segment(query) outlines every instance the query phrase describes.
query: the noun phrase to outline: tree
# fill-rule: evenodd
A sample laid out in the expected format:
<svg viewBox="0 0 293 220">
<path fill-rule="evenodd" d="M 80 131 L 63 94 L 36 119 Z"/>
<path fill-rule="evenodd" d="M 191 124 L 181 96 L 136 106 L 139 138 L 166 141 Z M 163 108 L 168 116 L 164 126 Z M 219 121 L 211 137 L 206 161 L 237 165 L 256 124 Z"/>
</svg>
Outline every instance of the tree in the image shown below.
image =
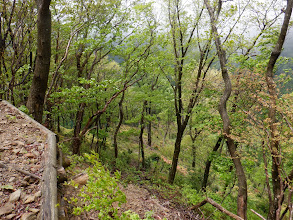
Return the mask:
<svg viewBox="0 0 293 220">
<path fill-rule="evenodd" d="M 272 202 L 270 205 L 268 219 L 272 220 L 275 219 L 280 219 L 281 215 L 281 208 L 283 196 L 282 195 L 283 185 L 281 169 L 281 151 L 280 147 L 278 129 L 277 130 L 278 122 L 276 117 L 277 107 L 277 90 L 276 85 L 274 79 L 274 69 L 276 62 L 279 57 L 281 53 L 282 49 L 287 33 L 292 12 L 293 0 L 287 0 L 287 7 L 286 7 L 284 19 L 278 40 L 273 50 L 272 50 L 265 74 L 268 89 L 269 97 L 269 104 L 268 113 L 270 133 L 270 145 L 272 160 L 272 178 L 273 192 L 274 194 Z"/>
<path fill-rule="evenodd" d="M 227 61 L 226 52 L 223 48 L 218 31 L 216 25 L 217 19 L 219 15 L 221 8 L 222 1 L 220 0 L 218 6 L 217 14 L 215 14 L 215 10 L 211 6 L 209 0 L 205 0 L 205 4 L 208 10 L 211 22 L 211 27 L 219 59 L 222 73 L 222 77 L 224 81 L 225 87 L 223 95 L 220 101 L 218 109 L 222 119 L 223 123 L 223 133 L 227 141 L 228 148 L 233 161 L 235 167 L 238 180 L 238 184 L 239 190 L 238 189 L 237 208 L 237 213 L 242 219 L 247 219 L 247 185 L 246 178 L 239 154 L 237 152 L 237 147 L 234 141 L 230 135 L 231 131 L 230 130 L 230 121 L 227 110 L 227 102 L 231 94 L 232 88 L 230 79 L 227 68 Z"/>
<path fill-rule="evenodd" d="M 79 154 L 81 149 L 81 144 L 85 134 L 90 130 L 95 129 L 98 133 L 101 123 L 101 117 L 107 110 L 110 104 L 121 94 L 128 88 L 140 80 L 145 74 L 145 60 L 148 58 L 150 49 L 153 43 L 154 26 L 151 19 L 144 23 L 148 19 L 137 17 L 140 10 L 148 10 L 149 5 L 143 5 L 137 4 L 129 6 L 124 4 L 121 0 L 116 1 L 91 1 L 91 3 L 83 4 L 83 2 L 77 1 L 70 10 L 75 10 L 83 17 L 81 25 L 78 18 L 72 18 L 71 22 L 77 23 L 77 26 L 83 25 L 79 29 L 75 37 L 73 46 L 75 51 L 69 59 L 74 59 L 76 66 L 70 67 L 70 71 L 77 73 L 77 77 L 71 78 L 66 85 L 69 88 L 62 88 L 53 94 L 52 97 L 65 99 L 66 101 L 60 104 L 66 108 L 70 102 L 72 114 L 75 114 L 74 129 L 74 133 L 72 139 L 72 145 L 73 153 Z M 133 14 L 128 13 L 130 8 L 135 9 Z M 117 63 L 111 68 L 110 63 Z M 103 13 L 96 15 L 101 9 Z M 64 93 L 69 94 L 65 98 Z M 76 7 L 79 3 L 81 7 Z M 119 63 L 113 61 L 117 59 Z M 109 68 L 105 67 L 109 64 Z"/>
<path fill-rule="evenodd" d="M 37 0 L 38 14 L 37 24 L 38 30 L 38 36 L 37 57 L 36 62 L 32 84 L 27 102 L 27 106 L 31 114 L 33 115 L 34 119 L 41 123 L 42 122 L 44 103 L 45 94 L 47 89 L 48 78 L 50 69 L 51 49 L 51 17 L 50 6 L 51 0 Z"/>
<path fill-rule="evenodd" d="M 3 1 L 0 3 L 1 7 L 0 11 L 1 15 L 0 22 L 0 77 L 2 81 L 0 95 L 3 99 L 10 100 L 14 105 L 18 106 L 25 103 L 27 101 L 28 89 L 30 85 L 28 85 L 34 67 L 33 52 L 35 48 L 35 13 L 35 5 L 32 1 L 28 0 L 23 2 L 15 1 Z"/>
<path fill-rule="evenodd" d="M 120 128 L 123 122 L 124 116 L 123 107 L 123 103 L 125 95 L 125 91 L 123 91 L 119 102 L 118 104 L 119 108 L 119 121 L 115 129 L 114 135 L 113 138 L 114 154 L 114 155 L 117 160 L 118 156 L 118 149 L 117 136 Z"/>
<path fill-rule="evenodd" d="M 165 44 L 162 48 L 166 48 L 169 50 L 163 51 L 164 55 L 161 59 L 160 67 L 163 73 L 170 83 L 172 90 L 173 88 L 175 113 L 176 115 L 177 131 L 171 168 L 169 174 L 168 182 L 172 184 L 174 183 L 181 146 L 182 139 L 190 117 L 193 108 L 199 100 L 200 96 L 205 84 L 205 78 L 210 67 L 213 62 L 214 58 L 213 54 L 210 56 L 211 48 L 210 33 L 199 33 L 200 25 L 204 24 L 203 13 L 203 6 L 198 2 L 195 15 L 188 14 L 181 0 L 167 1 L 168 25 L 169 30 Z M 186 82 L 187 77 L 193 74 L 193 85 L 191 91 L 184 86 Z M 196 59 L 192 57 L 196 55 Z"/>
</svg>

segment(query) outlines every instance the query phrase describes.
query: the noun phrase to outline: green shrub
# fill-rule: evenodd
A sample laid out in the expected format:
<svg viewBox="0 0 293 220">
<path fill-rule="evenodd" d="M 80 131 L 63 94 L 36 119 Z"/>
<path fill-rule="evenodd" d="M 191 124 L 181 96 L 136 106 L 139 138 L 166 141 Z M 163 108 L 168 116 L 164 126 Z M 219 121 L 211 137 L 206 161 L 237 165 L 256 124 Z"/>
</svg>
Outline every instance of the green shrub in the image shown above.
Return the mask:
<svg viewBox="0 0 293 220">
<path fill-rule="evenodd" d="M 86 169 L 86 173 L 88 174 L 89 178 L 87 184 L 81 188 L 77 198 L 73 197 L 68 201 L 72 203 L 76 206 L 73 211 L 74 214 L 79 215 L 84 212 L 94 210 L 99 211 L 99 219 L 119 219 L 117 208 L 112 207 L 114 203 L 118 203 L 118 206 L 126 202 L 126 197 L 123 192 L 119 189 L 118 185 L 118 181 L 120 178 L 120 173 L 116 171 L 114 177 L 111 176 L 109 171 L 105 169 L 99 161 L 98 155 L 95 153 L 90 154 L 84 154 L 85 160 L 92 165 Z M 71 180 L 70 185 L 77 187 L 78 185 Z"/>
<path fill-rule="evenodd" d="M 125 212 L 121 215 L 120 219 L 123 220 L 141 220 L 141 219 L 138 214 L 135 213 L 129 210 Z M 151 211 L 148 212 L 147 213 L 146 211 L 145 216 L 143 220 L 152 220 L 155 219 L 151 216 L 153 216 L 153 212 Z M 166 218 L 162 219 L 165 220 L 166 220 Z"/>
</svg>

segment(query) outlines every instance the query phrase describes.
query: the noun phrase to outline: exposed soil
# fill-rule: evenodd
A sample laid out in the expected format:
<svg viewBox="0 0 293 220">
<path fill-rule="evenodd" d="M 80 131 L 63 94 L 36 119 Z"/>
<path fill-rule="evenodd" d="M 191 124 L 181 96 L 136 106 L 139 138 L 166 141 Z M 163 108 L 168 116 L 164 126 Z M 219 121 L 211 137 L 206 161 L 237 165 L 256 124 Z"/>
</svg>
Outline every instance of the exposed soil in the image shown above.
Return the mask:
<svg viewBox="0 0 293 220">
<path fill-rule="evenodd" d="M 131 210 L 139 214 L 142 219 L 146 212 L 152 211 L 154 219 L 163 219 L 165 218 L 169 220 L 180 220 L 199 219 L 197 215 L 188 209 L 188 208 L 169 200 L 165 199 L 161 196 L 159 192 L 152 190 L 145 186 L 139 186 L 131 184 L 126 187 L 120 187 L 125 194 L 127 198 L 127 203 L 122 205 L 121 210 L 124 211 Z"/>
<path fill-rule="evenodd" d="M 46 139 L 46 135 L 38 128 L 24 117 L 4 103 L 0 101 L 0 219 L 19 219 L 23 220 L 28 219 L 35 219 L 40 209 L 41 197 L 41 179 L 43 170 L 42 157 Z"/>
<path fill-rule="evenodd" d="M 175 203 L 169 200 L 164 199 L 160 196 L 158 192 L 153 191 L 143 186 L 139 186 L 132 184 L 128 184 L 125 188 L 120 184 L 120 189 L 124 192 L 126 196 L 127 202 L 120 207 L 118 207 L 119 213 L 121 213 L 130 210 L 136 213 L 143 219 L 148 212 L 153 212 L 152 217 L 159 220 L 164 218 L 170 220 L 192 220 L 200 219 L 197 214 L 185 207 Z M 72 215 L 69 210 L 68 218 L 72 220 L 83 220 L 92 219 L 90 220 L 98 219 L 98 213 L 93 211 L 92 212 L 84 213 L 80 216 L 76 216 Z M 67 187 L 62 190 L 65 192 L 65 196 L 69 196 L 76 195 L 77 191 L 72 187 Z M 65 204 L 70 208 L 71 204 Z"/>
<path fill-rule="evenodd" d="M 119 207 L 117 205 L 113 205 L 118 209 L 118 213 L 122 213 L 129 210 L 139 215 L 143 219 L 146 215 L 146 213 L 153 213 L 152 216 L 155 219 L 181 220 L 200 219 L 198 215 L 189 209 L 189 207 L 180 204 L 173 199 L 171 199 L 175 196 L 180 196 L 177 191 L 174 190 L 167 195 L 161 192 L 151 185 L 138 185 L 130 183 L 126 185 L 119 184 L 119 188 L 126 196 L 127 202 Z M 89 219 L 94 220 L 98 219 L 98 211 L 93 211 L 84 213 L 79 216 L 75 216 L 71 214 L 73 206 L 65 201 L 66 211 L 68 219 L 77 220 L 85 220 Z M 80 187 L 76 188 L 72 186 L 62 186 L 61 190 L 65 198 L 78 197 Z M 80 171 L 80 175 L 76 175 L 69 179 L 72 179 L 81 186 L 87 183 L 88 178 L 87 174 L 81 172 L 85 169 L 78 167 L 77 166 L 74 170 L 75 173 Z M 164 193 L 168 192 L 168 189 L 165 189 Z"/>
</svg>

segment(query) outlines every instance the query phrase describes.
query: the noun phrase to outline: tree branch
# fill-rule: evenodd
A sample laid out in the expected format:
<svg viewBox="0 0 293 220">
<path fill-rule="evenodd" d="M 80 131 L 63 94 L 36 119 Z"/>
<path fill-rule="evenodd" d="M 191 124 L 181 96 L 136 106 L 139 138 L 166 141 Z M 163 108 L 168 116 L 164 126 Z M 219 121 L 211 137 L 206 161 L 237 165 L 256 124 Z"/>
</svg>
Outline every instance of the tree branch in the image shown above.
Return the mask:
<svg viewBox="0 0 293 220">
<path fill-rule="evenodd" d="M 263 220 L 266 220 L 266 218 L 265 218 L 261 215 L 252 209 L 250 209 L 253 213 Z"/>
<path fill-rule="evenodd" d="M 42 180 L 42 178 L 38 176 L 27 171 L 23 170 L 11 165 L 4 165 L 1 161 L 0 163 L 0 168 L 7 168 L 5 169 L 11 168 L 21 173 L 32 177 L 39 180 Z"/>
<path fill-rule="evenodd" d="M 236 220 L 242 220 L 244 219 L 240 217 L 222 207 L 221 205 L 217 203 L 213 200 L 209 198 L 206 198 L 206 199 L 196 205 L 191 208 L 191 210 L 193 210 L 197 209 L 202 206 L 206 204 L 206 203 L 210 203 L 212 205 L 216 208 L 223 213 Z"/>
</svg>

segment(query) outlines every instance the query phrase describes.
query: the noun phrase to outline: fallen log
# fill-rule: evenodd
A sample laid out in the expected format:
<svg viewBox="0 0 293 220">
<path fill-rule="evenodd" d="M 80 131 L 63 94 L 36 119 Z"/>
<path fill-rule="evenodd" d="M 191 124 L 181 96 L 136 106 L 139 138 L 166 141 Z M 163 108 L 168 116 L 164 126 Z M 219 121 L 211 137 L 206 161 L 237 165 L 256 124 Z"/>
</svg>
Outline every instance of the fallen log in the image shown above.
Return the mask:
<svg viewBox="0 0 293 220">
<path fill-rule="evenodd" d="M 194 210 L 199 208 L 207 203 L 209 203 L 219 210 L 220 211 L 225 214 L 236 220 L 242 220 L 244 219 L 240 217 L 222 207 L 221 205 L 217 203 L 213 200 L 209 198 L 206 198 L 206 199 L 199 203 L 195 205 L 190 209 L 193 210 Z"/>
</svg>

